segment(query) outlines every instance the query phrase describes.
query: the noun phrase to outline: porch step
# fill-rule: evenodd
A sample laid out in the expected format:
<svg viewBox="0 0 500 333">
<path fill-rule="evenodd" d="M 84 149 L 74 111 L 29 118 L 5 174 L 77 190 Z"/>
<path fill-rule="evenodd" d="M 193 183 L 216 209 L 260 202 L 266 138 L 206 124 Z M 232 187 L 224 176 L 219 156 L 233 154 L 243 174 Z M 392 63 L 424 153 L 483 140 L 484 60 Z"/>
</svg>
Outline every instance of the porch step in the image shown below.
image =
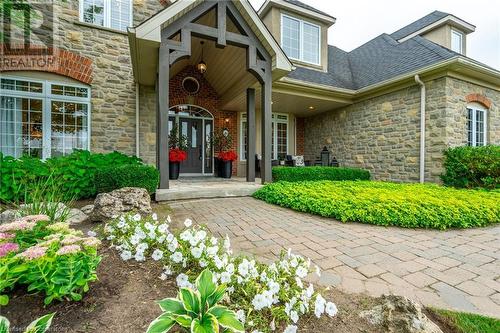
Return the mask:
<svg viewBox="0 0 500 333">
<path fill-rule="evenodd" d="M 185 200 L 230 197 L 241 197 L 250 196 L 263 186 L 259 184 L 244 182 L 239 180 L 229 181 L 199 181 L 187 182 L 185 181 L 171 182 L 170 189 L 157 189 L 155 197 L 156 201 L 168 201 Z"/>
</svg>

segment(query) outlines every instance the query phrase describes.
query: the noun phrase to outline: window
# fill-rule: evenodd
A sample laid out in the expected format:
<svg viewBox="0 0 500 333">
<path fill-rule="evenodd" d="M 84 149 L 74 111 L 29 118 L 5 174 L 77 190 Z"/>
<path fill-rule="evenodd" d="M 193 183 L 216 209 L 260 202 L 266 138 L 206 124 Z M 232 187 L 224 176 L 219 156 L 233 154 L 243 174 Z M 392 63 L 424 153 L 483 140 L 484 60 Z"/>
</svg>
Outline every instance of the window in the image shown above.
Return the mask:
<svg viewBox="0 0 500 333">
<path fill-rule="evenodd" d="M 486 145 L 486 110 L 480 107 L 476 106 L 468 106 L 467 111 L 467 144 L 470 146 L 482 146 Z"/>
<path fill-rule="evenodd" d="M 284 160 L 288 152 L 288 115 L 282 114 L 273 113 L 272 118 L 272 138 L 271 142 L 272 146 L 272 158 L 279 160 Z M 246 113 L 242 113 L 240 119 L 240 159 L 243 161 L 247 160 L 248 155 L 247 152 L 247 145 L 248 143 L 246 130 L 247 124 L 247 117 Z"/>
<path fill-rule="evenodd" d="M 15 78 L 1 78 L 0 85 L 0 152 L 7 156 L 19 157 L 26 155 L 42 158 L 54 157 L 69 154 L 75 149 L 89 149 L 90 90 L 88 87 L 79 86 L 27 79 Z"/>
<path fill-rule="evenodd" d="M 463 34 L 455 30 L 451 30 L 451 47 L 452 51 L 463 54 Z"/>
<path fill-rule="evenodd" d="M 298 60 L 318 65 L 320 64 L 320 26 L 301 20 L 286 15 L 282 15 L 281 30 L 281 45 L 288 57 Z"/>
<path fill-rule="evenodd" d="M 80 20 L 83 22 L 123 31 L 126 31 L 127 27 L 132 25 L 132 0 L 80 0 Z"/>
</svg>

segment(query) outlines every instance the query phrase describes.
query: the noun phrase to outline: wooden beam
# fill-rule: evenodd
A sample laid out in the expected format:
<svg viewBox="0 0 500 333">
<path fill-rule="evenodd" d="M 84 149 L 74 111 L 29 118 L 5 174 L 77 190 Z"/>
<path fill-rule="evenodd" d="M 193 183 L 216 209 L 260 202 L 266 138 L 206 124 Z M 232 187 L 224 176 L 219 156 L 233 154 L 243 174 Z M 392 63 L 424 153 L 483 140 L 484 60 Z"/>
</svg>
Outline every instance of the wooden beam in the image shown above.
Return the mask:
<svg viewBox="0 0 500 333">
<path fill-rule="evenodd" d="M 255 89 L 249 87 L 246 92 L 247 98 L 247 125 L 246 129 L 247 139 L 247 157 L 246 174 L 246 178 L 247 182 L 255 182 L 255 165 L 256 143 L 256 122 L 255 99 Z"/>
<path fill-rule="evenodd" d="M 216 46 L 220 48 L 224 48 L 226 45 L 226 12 L 226 5 L 225 1 L 219 1 L 217 5 L 217 27 L 218 33 Z"/>
<path fill-rule="evenodd" d="M 263 184 L 272 182 L 272 132 L 272 107 L 271 103 L 272 95 L 272 85 L 271 64 L 269 63 L 266 69 L 265 78 L 262 85 L 261 96 L 261 124 L 262 128 L 261 133 L 262 136 L 261 141 L 262 146 L 261 148 L 262 152 L 261 173 L 261 180 Z"/>
<path fill-rule="evenodd" d="M 158 99 L 157 131 L 157 166 L 160 173 L 160 189 L 169 189 L 169 143 L 168 136 L 169 96 L 169 77 L 170 59 L 169 48 L 165 45 L 161 45 L 159 52 L 159 69 L 157 89 Z"/>
</svg>

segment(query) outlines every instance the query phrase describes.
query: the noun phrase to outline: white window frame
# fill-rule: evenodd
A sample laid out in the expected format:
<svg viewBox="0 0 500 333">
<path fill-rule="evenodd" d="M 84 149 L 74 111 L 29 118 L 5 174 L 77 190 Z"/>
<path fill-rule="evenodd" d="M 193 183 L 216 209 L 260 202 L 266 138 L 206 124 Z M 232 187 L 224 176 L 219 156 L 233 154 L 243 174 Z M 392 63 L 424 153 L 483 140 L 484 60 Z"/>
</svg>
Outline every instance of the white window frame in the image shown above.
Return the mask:
<svg viewBox="0 0 500 333">
<path fill-rule="evenodd" d="M 287 142 L 286 153 L 288 156 L 290 149 L 290 130 L 291 132 L 290 123 L 290 118 L 288 114 L 284 113 L 272 113 L 272 123 L 275 123 L 272 135 L 273 140 L 272 144 L 274 148 L 272 152 L 272 158 L 276 160 L 278 156 L 277 135 L 277 128 L 276 123 L 282 123 L 287 124 Z M 240 129 L 239 143 L 240 151 L 240 161 L 247 161 L 244 157 L 245 148 L 244 141 L 244 134 L 247 128 L 243 125 L 247 120 L 247 115 L 245 111 L 240 114 L 240 125 L 239 123 Z M 278 119 L 278 116 L 285 116 L 287 120 L 283 119 Z"/>
<path fill-rule="evenodd" d="M 451 34 L 450 47 L 452 51 L 462 54 L 464 53 L 464 34 L 461 32 L 457 30 L 453 29 L 451 29 Z M 460 37 L 460 51 L 453 50 L 453 36 L 456 35 Z"/>
<path fill-rule="evenodd" d="M 476 147 L 478 146 L 477 139 L 477 125 L 476 127 L 477 119 L 477 112 L 483 112 L 484 127 L 483 132 L 484 130 L 483 137 L 483 145 L 487 145 L 487 130 L 488 126 L 487 121 L 487 112 L 486 108 L 480 106 L 476 103 L 467 105 L 466 112 L 467 112 L 466 116 L 467 122 L 466 127 L 467 141 L 467 145 Z M 469 142 L 468 135 L 469 130 L 468 115 L 469 110 L 472 110 L 472 142 Z"/>
<path fill-rule="evenodd" d="M 281 47 L 283 47 L 283 18 L 291 19 L 299 22 L 299 59 L 291 57 L 292 56 L 287 55 L 290 59 L 302 62 L 319 66 L 321 65 L 321 37 L 322 31 L 321 26 L 308 21 L 306 21 L 290 15 L 282 13 L 281 15 L 280 38 Z M 304 60 L 304 35 L 303 37 L 304 29 L 304 23 L 318 28 L 318 63 L 316 63 Z"/>
<path fill-rule="evenodd" d="M 92 24 L 94 23 L 86 22 L 85 23 L 83 10 L 84 8 L 84 0 L 79 0 L 79 18 L 80 22 L 87 24 L 93 25 L 97 27 L 101 27 L 114 30 L 127 32 L 127 29 L 123 30 L 117 29 L 111 27 L 111 0 L 104 0 L 104 25 Z M 130 5 L 129 25 L 127 26 L 129 27 L 133 26 L 133 0 L 128 0 Z"/>
<path fill-rule="evenodd" d="M 1 79 L 19 80 L 40 83 L 42 84 L 42 93 L 2 89 L 0 84 L 0 96 L 4 96 L 18 98 L 29 98 L 42 100 L 42 130 L 43 134 L 42 139 L 42 159 L 44 160 L 51 157 L 52 130 L 51 103 L 52 101 L 71 102 L 82 104 L 86 104 L 88 112 L 87 117 L 87 130 L 88 136 L 86 149 L 90 151 L 91 133 L 91 88 L 90 86 L 51 80 L 45 80 L 28 77 L 8 75 L 2 75 Z M 83 88 L 88 89 L 88 96 L 86 97 L 69 96 L 52 94 L 52 85 L 61 85 L 66 87 Z"/>
</svg>

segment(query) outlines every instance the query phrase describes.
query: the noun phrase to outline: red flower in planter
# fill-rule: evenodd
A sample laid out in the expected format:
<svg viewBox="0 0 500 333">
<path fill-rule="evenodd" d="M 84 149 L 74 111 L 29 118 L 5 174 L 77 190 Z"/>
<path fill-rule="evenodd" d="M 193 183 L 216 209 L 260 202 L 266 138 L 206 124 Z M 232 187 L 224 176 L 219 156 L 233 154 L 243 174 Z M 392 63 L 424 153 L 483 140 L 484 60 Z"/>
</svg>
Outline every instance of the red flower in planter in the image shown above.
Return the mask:
<svg viewBox="0 0 500 333">
<path fill-rule="evenodd" d="M 236 161 L 238 157 L 238 155 L 233 151 L 229 151 L 227 152 L 220 152 L 217 157 L 222 160 L 225 161 Z"/>
<path fill-rule="evenodd" d="M 187 158 L 187 153 L 180 149 L 176 148 L 174 149 L 170 149 L 169 154 L 169 161 L 174 162 L 181 162 L 186 160 Z"/>
</svg>

